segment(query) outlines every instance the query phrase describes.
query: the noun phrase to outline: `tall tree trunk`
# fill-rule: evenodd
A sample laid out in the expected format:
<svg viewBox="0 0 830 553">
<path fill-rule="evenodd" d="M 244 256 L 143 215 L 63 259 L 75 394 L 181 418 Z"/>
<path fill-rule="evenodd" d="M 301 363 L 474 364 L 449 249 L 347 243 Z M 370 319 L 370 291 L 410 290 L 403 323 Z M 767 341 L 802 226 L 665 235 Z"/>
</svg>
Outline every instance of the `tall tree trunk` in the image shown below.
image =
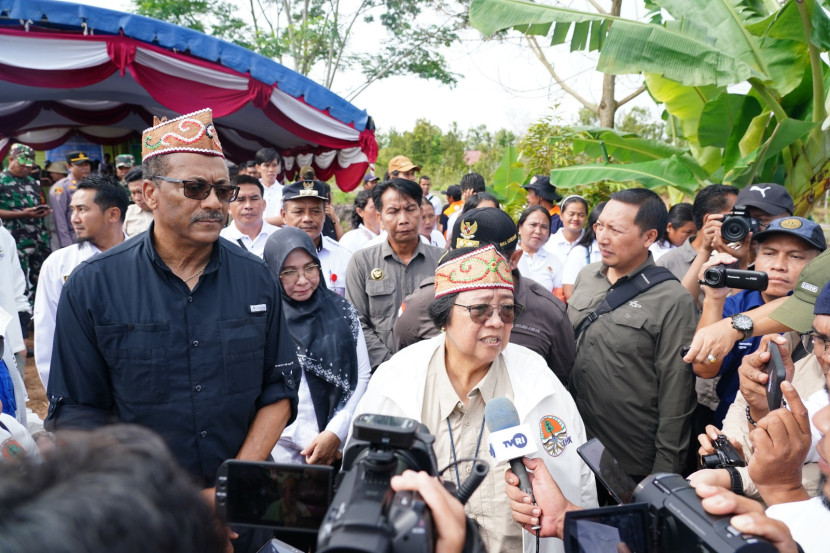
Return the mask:
<svg viewBox="0 0 830 553">
<path fill-rule="evenodd" d="M 614 124 L 615 116 L 618 105 L 615 99 L 615 75 L 605 74 L 603 77 L 603 83 L 601 100 L 598 109 L 598 114 L 601 127 L 614 128 Z M 622 0 L 612 0 L 612 4 L 610 14 L 614 16 L 619 16 L 621 12 L 621 8 Z"/>
</svg>

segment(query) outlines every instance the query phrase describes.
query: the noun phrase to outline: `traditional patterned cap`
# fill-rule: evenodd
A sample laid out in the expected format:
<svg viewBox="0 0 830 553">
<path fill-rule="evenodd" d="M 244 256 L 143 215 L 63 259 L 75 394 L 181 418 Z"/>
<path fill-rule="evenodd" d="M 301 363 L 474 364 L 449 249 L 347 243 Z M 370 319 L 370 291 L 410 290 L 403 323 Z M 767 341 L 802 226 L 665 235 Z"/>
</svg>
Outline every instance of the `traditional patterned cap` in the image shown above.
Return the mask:
<svg viewBox="0 0 830 553">
<path fill-rule="evenodd" d="M 115 157 L 115 167 L 133 167 L 135 164 L 135 159 L 133 155 L 129 154 L 122 154 Z"/>
<path fill-rule="evenodd" d="M 212 120 L 212 111 L 209 107 L 202 110 L 175 118 L 171 120 L 154 118 L 154 126 L 144 131 L 142 138 L 142 162 L 153 156 L 179 152 L 187 152 L 213 156 L 225 157 Z"/>
<path fill-rule="evenodd" d="M 458 292 L 473 290 L 499 288 L 514 290 L 513 279 L 508 262 L 497 250 L 492 244 L 482 248 L 474 249 L 454 250 L 445 255 L 445 260 L 437 267 L 435 277 L 435 298 Z"/>
<path fill-rule="evenodd" d="M 35 151 L 30 147 L 21 143 L 16 143 L 11 146 L 9 158 L 16 161 L 21 165 L 27 167 L 33 166 L 35 162 Z"/>
</svg>

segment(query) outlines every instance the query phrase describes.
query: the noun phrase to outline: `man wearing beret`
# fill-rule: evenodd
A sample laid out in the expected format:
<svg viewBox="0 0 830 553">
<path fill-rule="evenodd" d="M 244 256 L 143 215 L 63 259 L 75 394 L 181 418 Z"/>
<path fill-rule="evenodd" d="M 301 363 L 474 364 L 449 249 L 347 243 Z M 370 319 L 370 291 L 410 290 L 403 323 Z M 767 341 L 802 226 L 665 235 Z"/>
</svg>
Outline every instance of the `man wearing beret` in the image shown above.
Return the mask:
<svg viewBox="0 0 830 553">
<path fill-rule="evenodd" d="M 0 173 L 0 219 L 15 240 L 21 267 L 28 278 L 30 285 L 29 299 L 33 300 L 41 265 L 51 252 L 50 237 L 43 218 L 52 212 L 44 203 L 40 186 L 29 174 L 35 160 L 34 149 L 20 143 L 11 145 L 8 168 Z"/>
<path fill-rule="evenodd" d="M 45 427 L 53 431 L 74 428 L 92 428 L 116 422 L 139 424 L 160 433 L 183 468 L 207 488 L 213 487 L 218 468 L 225 459 L 266 460 L 286 425 L 296 417 L 299 365 L 284 319 L 277 280 L 261 259 L 219 238 L 230 204 L 239 191 L 232 185 L 209 108 L 157 124 L 143 133 L 144 198 L 155 218 L 148 231 L 84 262 L 67 278 L 58 306 L 52 360 L 47 390 L 50 405 Z M 255 551 L 265 540 L 242 531 L 235 550 Z"/>
<path fill-rule="evenodd" d="M 64 248 L 74 243 L 76 238 L 71 222 L 71 212 L 70 205 L 72 197 L 79 181 L 89 176 L 91 169 L 90 159 L 86 152 L 74 151 L 66 154 L 66 166 L 69 174 L 53 185 L 50 191 L 50 204 L 53 210 L 58 244 L 58 248 Z"/>
</svg>

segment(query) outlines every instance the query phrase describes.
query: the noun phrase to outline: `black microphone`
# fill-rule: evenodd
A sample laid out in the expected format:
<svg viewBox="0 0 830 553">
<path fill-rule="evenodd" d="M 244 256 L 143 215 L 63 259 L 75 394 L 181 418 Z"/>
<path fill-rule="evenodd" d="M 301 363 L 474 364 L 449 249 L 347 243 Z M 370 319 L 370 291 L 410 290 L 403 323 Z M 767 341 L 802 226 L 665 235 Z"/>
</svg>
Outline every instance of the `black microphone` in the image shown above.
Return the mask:
<svg viewBox="0 0 830 553">
<path fill-rule="evenodd" d="M 522 425 L 517 411 L 512 401 L 504 397 L 497 397 L 487 403 L 485 409 L 485 419 L 490 435 L 490 453 L 497 461 L 508 460 L 513 473 L 519 478 L 519 488 L 533 498 L 533 493 L 528 474 L 522 460 L 525 455 L 535 453 L 537 449 L 534 442 L 528 437 L 532 435 L 527 427 Z"/>
<path fill-rule="evenodd" d="M 471 474 L 464 482 L 455 494 L 457 499 L 463 504 L 467 502 L 471 496 L 480 485 L 488 473 L 489 471 L 489 465 L 484 462 L 474 461 Z"/>
</svg>

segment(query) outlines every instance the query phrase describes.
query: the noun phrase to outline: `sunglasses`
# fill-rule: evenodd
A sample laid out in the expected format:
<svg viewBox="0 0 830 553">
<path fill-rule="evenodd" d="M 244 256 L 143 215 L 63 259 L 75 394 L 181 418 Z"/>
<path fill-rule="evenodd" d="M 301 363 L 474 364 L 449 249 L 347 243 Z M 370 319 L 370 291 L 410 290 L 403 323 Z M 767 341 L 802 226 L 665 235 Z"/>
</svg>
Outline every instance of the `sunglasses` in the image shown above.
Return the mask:
<svg viewBox="0 0 830 553">
<path fill-rule="evenodd" d="M 517 316 L 523 312 L 525 308 L 521 304 L 500 305 L 480 304 L 470 305 L 452 304 L 467 310 L 473 323 L 478 324 L 483 324 L 492 317 L 495 310 L 498 309 L 500 318 L 504 324 L 512 324 Z"/>
<path fill-rule="evenodd" d="M 183 180 L 175 179 L 164 176 L 155 176 L 152 178 L 175 184 L 182 184 L 183 193 L 185 197 L 196 200 L 205 200 L 210 194 L 211 189 L 213 189 L 218 199 L 226 204 L 235 201 L 239 192 L 239 187 L 225 184 L 213 184 L 203 180 Z"/>
</svg>

